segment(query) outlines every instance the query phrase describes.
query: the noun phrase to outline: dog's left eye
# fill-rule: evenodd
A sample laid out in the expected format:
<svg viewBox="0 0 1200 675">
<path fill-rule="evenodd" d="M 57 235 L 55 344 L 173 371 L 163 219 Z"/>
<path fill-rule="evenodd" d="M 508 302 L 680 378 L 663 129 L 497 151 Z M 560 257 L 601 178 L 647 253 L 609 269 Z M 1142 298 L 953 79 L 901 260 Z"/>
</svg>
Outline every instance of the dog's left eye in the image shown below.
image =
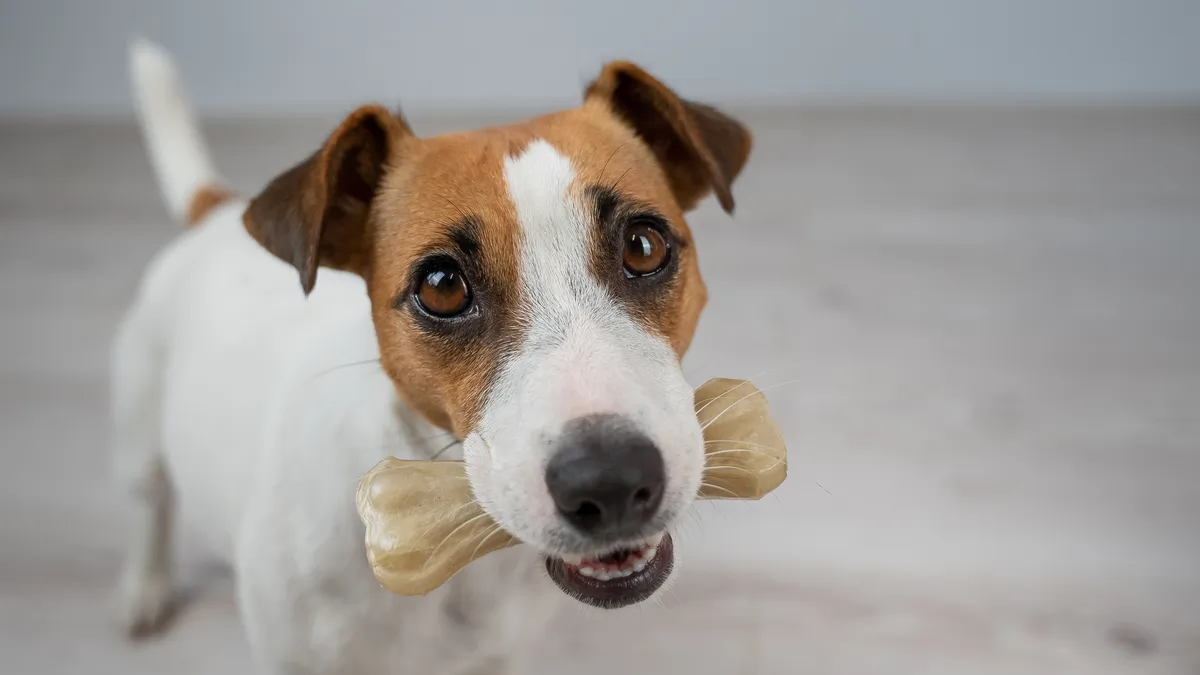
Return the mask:
<svg viewBox="0 0 1200 675">
<path fill-rule="evenodd" d="M 471 304 L 471 292 L 464 275 L 457 267 L 449 265 L 439 265 L 424 272 L 415 294 L 417 302 L 427 313 L 440 318 L 448 318 L 462 314 Z"/>
<path fill-rule="evenodd" d="M 631 277 L 643 277 L 652 275 L 662 270 L 670 262 L 670 247 L 668 239 L 657 226 L 644 222 L 635 222 L 627 229 L 624 239 L 623 264 L 627 275 Z"/>
</svg>

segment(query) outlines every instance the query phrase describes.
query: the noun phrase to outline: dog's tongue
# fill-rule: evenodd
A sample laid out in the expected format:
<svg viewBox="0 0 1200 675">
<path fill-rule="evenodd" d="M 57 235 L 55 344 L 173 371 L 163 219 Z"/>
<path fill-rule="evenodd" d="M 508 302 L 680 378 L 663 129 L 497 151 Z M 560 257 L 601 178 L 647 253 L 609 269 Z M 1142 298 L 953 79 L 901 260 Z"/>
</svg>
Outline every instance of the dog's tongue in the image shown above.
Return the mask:
<svg viewBox="0 0 1200 675">
<path fill-rule="evenodd" d="M 484 555 L 520 543 L 491 519 L 474 500 L 462 461 L 398 460 L 390 457 L 377 465 L 360 480 L 356 497 L 359 514 L 366 528 L 366 552 L 374 574 L 385 588 L 400 595 L 423 595 L 443 584 L 470 562 Z M 765 395 L 747 380 L 712 379 L 695 391 L 695 407 L 705 438 L 706 465 L 700 499 L 759 499 L 778 487 L 786 477 L 786 449 L 778 427 L 771 418 Z"/>
</svg>

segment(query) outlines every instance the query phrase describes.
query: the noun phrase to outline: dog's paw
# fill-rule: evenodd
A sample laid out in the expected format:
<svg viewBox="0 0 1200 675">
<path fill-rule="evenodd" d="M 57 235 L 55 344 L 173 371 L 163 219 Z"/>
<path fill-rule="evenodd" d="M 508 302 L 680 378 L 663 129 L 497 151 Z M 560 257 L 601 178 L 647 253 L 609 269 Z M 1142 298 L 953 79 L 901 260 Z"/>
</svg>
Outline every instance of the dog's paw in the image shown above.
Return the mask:
<svg viewBox="0 0 1200 675">
<path fill-rule="evenodd" d="M 137 639 L 147 637 L 161 631 L 170 617 L 173 606 L 172 582 L 169 574 L 127 573 L 123 578 L 118 590 L 117 603 L 118 618 L 122 627 L 130 638 Z"/>
</svg>

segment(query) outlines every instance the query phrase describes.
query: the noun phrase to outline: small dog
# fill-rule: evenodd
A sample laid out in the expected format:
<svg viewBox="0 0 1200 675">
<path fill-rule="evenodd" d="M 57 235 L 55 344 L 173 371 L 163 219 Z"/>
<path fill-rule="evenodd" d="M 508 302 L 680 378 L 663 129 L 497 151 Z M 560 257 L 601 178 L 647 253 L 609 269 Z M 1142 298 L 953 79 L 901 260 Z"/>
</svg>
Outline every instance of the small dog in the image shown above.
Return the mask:
<svg viewBox="0 0 1200 675">
<path fill-rule="evenodd" d="M 145 140 L 170 212 L 189 226 L 150 266 L 115 339 L 113 408 L 118 466 L 141 517 L 119 591 L 125 625 L 133 633 L 154 630 L 164 618 L 173 592 L 170 553 L 174 504 L 187 505 L 201 533 L 236 572 L 238 602 L 253 652 L 264 670 L 274 673 L 492 673 L 517 667 L 564 594 L 596 607 L 619 607 L 646 600 L 671 576 L 674 555 L 668 531 L 694 499 L 704 466 L 703 440 L 680 364 L 707 298 L 685 213 L 712 192 L 732 212 L 731 185 L 748 158 L 752 137 L 742 125 L 710 107 L 684 100 L 633 63 L 610 63 L 587 89 L 582 106 L 508 126 L 422 139 L 397 114 L 373 105 L 353 111 L 316 151 L 246 202 L 221 187 L 166 53 L 140 41 L 131 50 L 132 77 Z M 525 544 L 481 559 L 427 597 L 398 597 L 380 588 L 368 566 L 353 497 L 357 479 L 384 457 L 428 458 L 437 454 L 439 431 L 459 440 L 473 491 L 489 515 Z"/>
</svg>

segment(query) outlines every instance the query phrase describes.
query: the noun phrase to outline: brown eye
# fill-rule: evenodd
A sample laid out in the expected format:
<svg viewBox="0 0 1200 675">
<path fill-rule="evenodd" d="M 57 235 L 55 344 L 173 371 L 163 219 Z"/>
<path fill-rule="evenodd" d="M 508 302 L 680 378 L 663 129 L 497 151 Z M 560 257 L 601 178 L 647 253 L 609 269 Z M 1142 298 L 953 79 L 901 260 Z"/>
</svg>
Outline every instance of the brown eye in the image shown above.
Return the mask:
<svg viewBox="0 0 1200 675">
<path fill-rule="evenodd" d="M 626 232 L 624 241 L 623 262 L 627 274 L 634 277 L 640 277 L 652 275 L 663 269 L 669 261 L 670 247 L 665 237 L 657 227 L 644 223 L 634 223 Z"/>
<path fill-rule="evenodd" d="M 416 298 L 421 307 L 430 314 L 439 317 L 446 318 L 458 315 L 465 311 L 470 305 L 471 295 L 464 276 L 455 266 L 440 266 L 427 271 L 421 281 L 416 293 Z"/>
</svg>

